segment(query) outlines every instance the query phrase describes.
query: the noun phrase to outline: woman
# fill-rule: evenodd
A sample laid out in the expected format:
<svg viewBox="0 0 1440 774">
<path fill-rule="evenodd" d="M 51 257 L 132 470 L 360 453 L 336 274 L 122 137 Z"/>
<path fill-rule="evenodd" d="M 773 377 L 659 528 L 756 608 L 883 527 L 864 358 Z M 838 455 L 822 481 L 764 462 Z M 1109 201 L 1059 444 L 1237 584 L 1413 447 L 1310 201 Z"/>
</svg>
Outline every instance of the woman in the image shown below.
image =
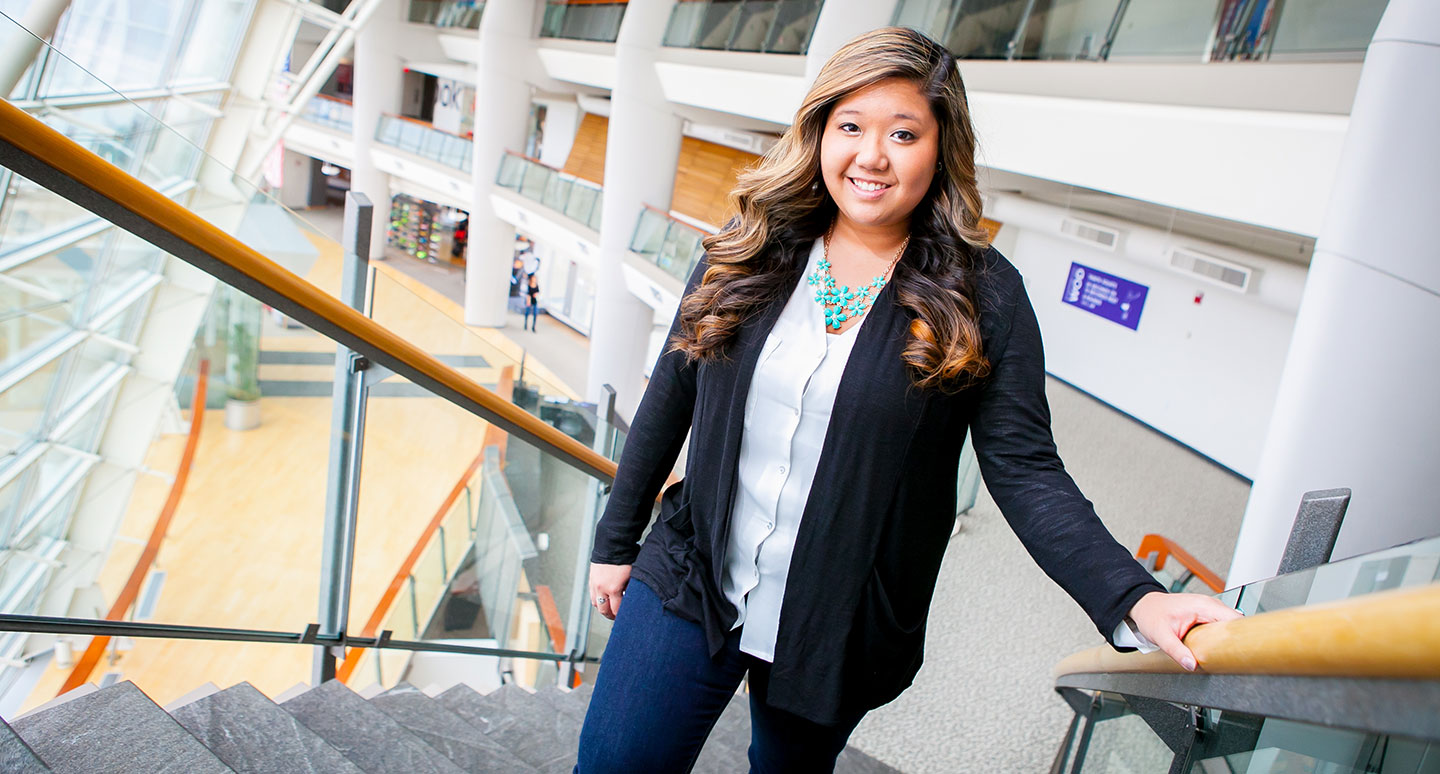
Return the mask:
<svg viewBox="0 0 1440 774">
<path fill-rule="evenodd" d="M 959 454 L 969 430 L 988 488 L 1027 550 L 1117 645 L 1139 644 L 1134 629 L 1191 669 L 1195 660 L 1180 640 L 1192 625 L 1238 615 L 1206 596 L 1168 595 L 1111 537 L 1065 472 L 1051 438 L 1038 326 L 1017 271 L 986 242 L 975 175 L 975 143 L 961 80 L 950 53 L 917 32 L 889 27 L 862 35 L 838 51 L 819 73 L 790 130 L 736 188 L 739 217 L 705 243 L 707 257 L 695 271 L 632 427 L 592 553 L 591 602 L 615 622 L 581 736 L 577 772 L 687 772 L 714 722 L 748 671 L 752 725 L 752 772 L 828 771 L 860 718 L 907 688 L 920 666 L 926 615 L 953 522 Z M 641 546 L 637 542 L 689 430 L 687 479 L 665 491 L 659 519 Z"/>
<path fill-rule="evenodd" d="M 522 319 L 522 330 L 527 328 L 533 332 L 538 321 L 538 297 L 539 291 L 538 280 L 534 274 L 529 274 L 528 282 L 524 290 L 524 315 Z"/>
</svg>

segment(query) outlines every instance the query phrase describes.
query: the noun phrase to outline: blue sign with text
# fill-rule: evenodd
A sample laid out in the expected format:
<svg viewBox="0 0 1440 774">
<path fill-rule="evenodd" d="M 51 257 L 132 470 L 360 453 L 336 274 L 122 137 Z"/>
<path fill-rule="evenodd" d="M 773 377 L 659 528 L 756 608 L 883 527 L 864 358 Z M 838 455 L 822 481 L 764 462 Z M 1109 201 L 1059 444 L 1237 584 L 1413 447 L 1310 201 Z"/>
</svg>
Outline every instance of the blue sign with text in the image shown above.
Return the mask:
<svg viewBox="0 0 1440 774">
<path fill-rule="evenodd" d="M 1062 301 L 1136 331 L 1149 287 L 1072 262 Z"/>
</svg>

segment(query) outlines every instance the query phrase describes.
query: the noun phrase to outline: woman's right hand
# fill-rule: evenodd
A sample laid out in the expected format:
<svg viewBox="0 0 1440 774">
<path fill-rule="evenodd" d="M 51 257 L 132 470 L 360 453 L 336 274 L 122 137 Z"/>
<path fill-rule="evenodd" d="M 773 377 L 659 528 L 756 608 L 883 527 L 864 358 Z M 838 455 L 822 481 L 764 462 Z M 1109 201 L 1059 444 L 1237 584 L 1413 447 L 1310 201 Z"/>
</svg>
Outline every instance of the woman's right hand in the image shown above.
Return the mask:
<svg viewBox="0 0 1440 774">
<path fill-rule="evenodd" d="M 630 577 L 632 565 L 614 565 L 591 563 L 589 583 L 591 603 L 602 616 L 614 620 L 617 614 Z"/>
</svg>

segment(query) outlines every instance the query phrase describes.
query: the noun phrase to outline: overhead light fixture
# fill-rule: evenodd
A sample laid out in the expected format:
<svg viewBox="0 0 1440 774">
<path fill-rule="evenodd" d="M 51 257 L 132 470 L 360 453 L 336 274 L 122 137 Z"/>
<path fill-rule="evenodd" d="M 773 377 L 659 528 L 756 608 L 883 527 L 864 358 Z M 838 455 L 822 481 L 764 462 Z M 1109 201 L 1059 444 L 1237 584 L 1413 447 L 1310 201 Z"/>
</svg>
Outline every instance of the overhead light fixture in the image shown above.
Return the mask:
<svg viewBox="0 0 1440 774">
<path fill-rule="evenodd" d="M 329 162 L 323 162 L 320 171 L 322 175 L 329 176 L 333 176 L 338 175 L 340 171 L 339 167 Z"/>
</svg>

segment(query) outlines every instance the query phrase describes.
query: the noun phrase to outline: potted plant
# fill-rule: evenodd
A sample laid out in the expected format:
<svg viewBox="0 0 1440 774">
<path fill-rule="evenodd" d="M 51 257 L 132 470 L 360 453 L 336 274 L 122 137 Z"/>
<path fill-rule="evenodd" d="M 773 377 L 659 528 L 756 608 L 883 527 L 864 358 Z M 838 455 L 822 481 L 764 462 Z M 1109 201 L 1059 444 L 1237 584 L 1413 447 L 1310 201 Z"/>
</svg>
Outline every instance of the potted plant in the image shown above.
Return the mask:
<svg viewBox="0 0 1440 774">
<path fill-rule="evenodd" d="M 225 379 L 227 387 L 225 423 L 229 429 L 242 431 L 252 429 L 260 425 L 260 389 L 258 376 L 259 334 L 261 323 L 261 307 L 257 301 L 239 292 L 233 292 L 230 301 Z"/>
</svg>

